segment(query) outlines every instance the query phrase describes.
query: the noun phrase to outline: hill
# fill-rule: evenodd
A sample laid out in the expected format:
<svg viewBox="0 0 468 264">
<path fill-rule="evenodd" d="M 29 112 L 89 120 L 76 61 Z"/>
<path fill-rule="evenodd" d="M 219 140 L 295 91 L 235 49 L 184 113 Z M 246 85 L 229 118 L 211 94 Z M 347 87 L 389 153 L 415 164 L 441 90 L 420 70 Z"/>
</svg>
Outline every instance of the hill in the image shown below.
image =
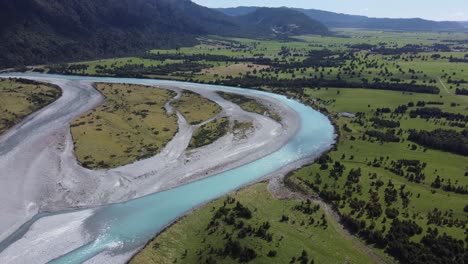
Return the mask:
<svg viewBox="0 0 468 264">
<path fill-rule="evenodd" d="M 215 10 L 200 6 L 188 0 L 32 0 L 4 1 L 3 7 L 0 11 L 0 67 L 11 67 L 21 65 L 42 64 L 120 56 L 138 53 L 150 48 L 171 48 L 196 44 L 196 37 L 209 34 L 240 37 L 273 37 L 286 34 L 323 34 L 328 31 L 322 24 L 294 11 L 283 9 L 259 9 L 257 16 L 253 13 L 245 17 L 232 17 Z M 260 16 L 268 18 L 261 23 L 255 23 Z M 294 26 L 289 27 L 289 21 L 294 21 Z M 277 34 L 272 33 L 272 29 L 279 29 Z"/>
<path fill-rule="evenodd" d="M 238 16 L 240 22 L 247 26 L 248 25 L 254 25 L 263 32 L 268 32 L 272 35 L 298 35 L 314 33 L 315 34 L 324 35 L 328 34 L 328 30 L 326 26 L 319 22 L 310 18 L 306 15 L 291 9 L 283 8 L 259 8 L 245 15 Z"/>
<path fill-rule="evenodd" d="M 462 31 L 464 27 L 457 22 L 451 22 L 447 21 L 439 22 L 421 19 L 419 18 L 404 19 L 390 18 L 372 18 L 364 16 L 350 15 L 331 12 L 312 9 L 301 9 L 295 8 L 291 10 L 298 11 L 306 15 L 323 23 L 328 27 L 345 28 L 381 29 L 390 30 L 413 31 Z M 235 8 L 217 9 L 228 15 L 235 16 L 245 15 L 255 11 L 259 7 L 239 7 Z"/>
</svg>

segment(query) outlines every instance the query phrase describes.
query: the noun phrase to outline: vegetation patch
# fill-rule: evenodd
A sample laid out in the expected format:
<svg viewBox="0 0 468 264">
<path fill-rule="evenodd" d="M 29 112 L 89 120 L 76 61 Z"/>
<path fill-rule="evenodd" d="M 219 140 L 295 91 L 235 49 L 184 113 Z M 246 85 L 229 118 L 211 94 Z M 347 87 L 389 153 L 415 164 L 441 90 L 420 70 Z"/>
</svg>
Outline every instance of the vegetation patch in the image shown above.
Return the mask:
<svg viewBox="0 0 468 264">
<path fill-rule="evenodd" d="M 189 145 L 189 149 L 193 149 L 202 147 L 210 144 L 214 142 L 228 133 L 230 129 L 230 123 L 228 117 L 223 117 L 215 120 L 199 127 L 194 133 Z"/>
<path fill-rule="evenodd" d="M 200 45 L 172 50 L 154 50 L 141 56 L 138 61 L 124 61 L 117 67 L 106 66 L 110 61 L 101 61 L 83 72 L 90 75 L 94 69 L 107 67 L 106 75 L 122 74 L 122 70 L 152 78 L 159 77 L 205 83 L 260 89 L 289 96 L 335 117 L 339 113 L 350 113 L 349 118 L 337 117 L 335 121 L 341 137 L 335 149 L 318 160 L 316 164 L 301 169 L 288 178 L 288 182 L 311 195 L 318 195 L 336 208 L 353 233 L 375 246 L 376 253 L 384 257 L 393 256 L 403 263 L 462 263 L 467 246 L 468 203 L 466 198 L 468 187 L 468 172 L 466 150 L 468 75 L 466 64 L 468 50 L 467 33 L 384 32 L 378 31 L 340 30 L 334 36 L 300 36 L 281 41 L 218 37 L 200 38 Z M 234 260 L 231 249 L 236 248 L 250 256 L 249 249 L 255 249 L 257 262 L 263 253 L 251 246 L 240 242 L 239 248 L 236 244 L 229 244 L 225 262 Z M 246 102 L 245 98 L 228 98 L 248 111 L 264 114 L 266 110 L 253 101 Z M 266 67 L 250 70 L 228 71 L 236 65 L 262 65 Z M 186 248 L 182 248 L 164 260 L 180 259 Z M 264 222 L 271 221 L 271 217 L 259 215 L 261 219 L 255 228 Z M 154 75 L 162 68 L 173 71 L 162 76 Z M 274 215 L 283 208 L 272 208 L 270 213 Z M 227 242 L 223 240 L 215 244 L 221 248 Z M 292 261 L 289 257 L 277 262 L 286 263 Z M 141 64 L 144 60 L 144 67 L 135 67 L 130 64 Z M 343 262 L 323 259 L 324 263 Z M 192 253 L 197 248 L 188 249 L 188 258 Z M 172 66 L 156 67 L 162 64 L 176 64 Z M 217 261 L 224 262 L 214 255 L 209 255 Z M 291 226 L 287 232 L 295 232 L 295 228 Z M 278 254 L 272 249 L 271 256 Z"/>
<path fill-rule="evenodd" d="M 52 67 L 54 71 L 78 74 L 92 74 L 118 76 L 133 76 L 155 78 L 164 78 L 254 88 L 273 88 L 278 92 L 286 92 L 293 89 L 301 91 L 305 88 L 321 87 L 352 88 L 361 88 L 431 94 L 453 94 L 464 95 L 468 94 L 468 82 L 466 76 L 466 63 L 468 48 L 466 41 L 466 33 L 415 33 L 347 30 L 341 30 L 332 36 L 299 36 L 282 41 L 233 38 L 214 36 L 199 39 L 201 45 L 171 50 L 153 50 L 136 58 L 121 59 L 116 65 L 114 60 L 103 60 L 98 62 L 78 63 L 90 66 L 82 70 L 74 70 L 73 64 L 60 67 Z"/>
<path fill-rule="evenodd" d="M 370 257 L 348 237 L 344 234 L 335 220 L 328 215 L 317 205 L 309 201 L 285 200 L 279 200 L 273 197 L 267 190 L 267 184 L 262 183 L 251 186 L 232 195 L 217 200 L 208 204 L 202 208 L 185 217 L 158 236 L 129 262 L 132 263 L 248 263 L 375 263 Z"/>
<path fill-rule="evenodd" d="M 254 128 L 255 130 L 253 123 L 251 122 L 243 122 L 236 120 L 234 120 L 233 128 L 232 129 L 234 136 L 238 139 L 244 139 L 247 137 L 248 133 L 253 132 Z"/>
<path fill-rule="evenodd" d="M 249 97 L 237 94 L 228 93 L 222 92 L 218 92 L 218 94 L 226 100 L 228 100 L 240 106 L 244 111 L 256 113 L 262 115 L 264 115 L 269 117 L 276 121 L 281 122 L 281 118 L 278 114 L 273 111 L 268 107 L 254 99 Z"/>
<path fill-rule="evenodd" d="M 176 95 L 173 91 L 137 85 L 121 84 L 97 84 L 97 88 L 106 98 L 105 104 L 75 119 L 71 124 L 71 130 L 75 144 L 75 152 L 78 160 L 85 167 L 94 169 L 103 168 L 112 168 L 128 164 L 137 160 L 148 158 L 157 154 L 171 140 L 178 130 L 176 114 L 168 115 L 164 107 L 166 103 Z"/>
<path fill-rule="evenodd" d="M 297 98 L 334 116 L 341 136 L 337 146 L 334 150 L 320 158 L 317 163 L 303 168 L 292 174 L 288 181 L 310 195 L 317 195 L 335 206 L 350 231 L 375 247 L 377 252 L 385 252 L 403 263 L 424 263 L 430 259 L 432 263 L 462 263 L 466 256 L 466 250 L 468 215 L 466 195 L 468 191 L 468 160 L 464 151 L 466 143 L 466 129 L 457 126 L 453 126 L 453 122 L 462 122 L 467 110 L 462 97 L 412 94 L 387 91 L 322 89 L 306 89 L 305 94 L 295 94 Z M 439 105 L 440 109 L 420 110 L 429 102 Z M 339 112 L 351 112 L 356 114 L 355 118 L 337 117 Z"/>
<path fill-rule="evenodd" d="M 40 109 L 53 102 L 61 96 L 61 89 L 53 85 L 24 79 L 0 79 L 0 135 L 32 113 Z"/>
<path fill-rule="evenodd" d="M 421 145 L 437 149 L 451 152 L 457 154 L 461 155 L 468 156 L 468 130 L 464 130 L 460 132 L 453 130 L 448 130 L 439 129 L 432 131 L 411 131 L 408 139 Z"/>
<path fill-rule="evenodd" d="M 245 63 L 235 63 L 233 64 L 229 64 L 215 67 L 203 70 L 200 75 L 209 76 L 212 78 L 217 78 L 220 76 L 236 76 L 249 73 L 254 73 L 255 75 L 258 71 L 263 70 L 269 67 L 269 66 L 253 64 Z"/>
<path fill-rule="evenodd" d="M 172 104 L 175 108 L 183 114 L 188 123 L 192 125 L 196 125 L 208 120 L 221 112 L 222 108 L 217 104 L 202 96 L 193 92 L 185 90 L 180 99 L 176 101 Z"/>
</svg>

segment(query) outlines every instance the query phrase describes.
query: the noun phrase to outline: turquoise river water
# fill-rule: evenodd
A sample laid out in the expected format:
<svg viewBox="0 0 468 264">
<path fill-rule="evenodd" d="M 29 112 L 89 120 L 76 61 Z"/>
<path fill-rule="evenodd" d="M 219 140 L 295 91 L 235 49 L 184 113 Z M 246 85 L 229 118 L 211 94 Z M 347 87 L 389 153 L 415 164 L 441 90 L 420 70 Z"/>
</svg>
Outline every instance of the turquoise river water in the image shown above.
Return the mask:
<svg viewBox="0 0 468 264">
<path fill-rule="evenodd" d="M 260 159 L 240 167 L 197 181 L 168 190 L 126 202 L 100 207 L 95 212 L 85 223 L 86 232 L 93 238 L 91 242 L 79 248 L 75 249 L 52 261 L 51 263 L 81 263 L 104 251 L 110 254 L 122 254 L 135 249 L 143 245 L 169 224 L 185 213 L 202 204 L 226 194 L 262 177 L 275 172 L 287 165 L 310 157 L 316 156 L 330 148 L 334 143 L 334 129 L 327 117 L 307 106 L 284 96 L 253 90 L 239 88 L 170 81 L 123 78 L 107 78 L 72 76 L 27 74 L 31 77 L 36 76 L 77 80 L 87 80 L 101 82 L 128 83 L 154 85 L 167 85 L 183 87 L 221 88 L 234 91 L 240 91 L 272 97 L 288 106 L 299 114 L 301 122 L 300 128 L 294 137 L 285 145 L 275 152 Z"/>
</svg>

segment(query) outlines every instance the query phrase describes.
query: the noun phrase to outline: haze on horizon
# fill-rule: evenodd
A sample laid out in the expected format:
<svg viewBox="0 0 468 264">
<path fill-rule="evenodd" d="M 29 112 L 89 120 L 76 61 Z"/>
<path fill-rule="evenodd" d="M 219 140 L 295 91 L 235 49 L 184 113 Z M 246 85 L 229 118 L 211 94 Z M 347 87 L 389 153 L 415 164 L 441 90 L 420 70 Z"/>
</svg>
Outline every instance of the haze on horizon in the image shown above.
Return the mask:
<svg viewBox="0 0 468 264">
<path fill-rule="evenodd" d="M 354 15 L 361 15 L 373 17 L 410 18 L 420 18 L 438 21 L 468 21 L 468 0 L 449 0 L 445 1 L 435 0 L 399 0 L 387 1 L 365 0 L 292 0 L 234 0 L 192 0 L 195 2 L 206 7 L 220 8 L 246 6 L 279 7 L 285 6 L 298 8 L 315 9 Z"/>
</svg>

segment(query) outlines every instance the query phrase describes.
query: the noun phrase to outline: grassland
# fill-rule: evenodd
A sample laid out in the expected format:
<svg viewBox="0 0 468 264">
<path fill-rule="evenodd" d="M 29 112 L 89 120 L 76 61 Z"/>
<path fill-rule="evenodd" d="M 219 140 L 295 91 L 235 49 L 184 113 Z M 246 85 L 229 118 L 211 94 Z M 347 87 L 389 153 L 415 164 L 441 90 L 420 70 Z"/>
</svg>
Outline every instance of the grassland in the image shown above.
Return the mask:
<svg viewBox="0 0 468 264">
<path fill-rule="evenodd" d="M 244 111 L 256 113 L 258 114 L 267 116 L 279 122 L 281 122 L 281 117 L 276 113 L 268 107 L 254 99 L 242 95 L 225 93 L 223 92 L 218 92 L 219 95 L 225 99 L 230 101 L 240 106 Z"/>
<path fill-rule="evenodd" d="M 361 195 L 355 195 L 360 199 L 369 200 L 369 191 L 378 179 L 386 183 L 390 180 L 398 187 L 404 185 L 412 194 L 411 202 L 405 209 L 400 206 L 393 206 L 412 215 L 417 215 L 418 222 L 426 228 L 427 214 L 436 207 L 443 210 L 452 211 L 453 218 L 466 221 L 468 215 L 462 210 L 466 204 L 466 195 L 447 192 L 430 187 L 438 176 L 462 186 L 468 186 L 468 180 L 465 174 L 468 170 L 468 157 L 426 148 L 421 146 L 412 147 L 413 143 L 407 140 L 407 131 L 411 129 L 423 129 L 430 130 L 438 128 L 451 129 L 463 129 L 449 126 L 449 122 L 418 118 L 410 118 L 408 113 L 391 118 L 391 114 L 383 114 L 381 118 L 400 122 L 402 131 L 400 142 L 393 143 L 370 139 L 362 140 L 362 135 L 367 131 L 375 127 L 370 119 L 375 116 L 377 109 L 387 107 L 391 109 L 417 101 L 431 101 L 444 103 L 438 106 L 448 112 L 466 114 L 468 110 L 463 97 L 413 94 L 409 94 L 387 91 L 375 91 L 360 89 L 324 89 L 318 90 L 308 89 L 305 97 L 319 99 L 316 103 L 324 106 L 334 116 L 340 129 L 341 137 L 337 147 L 337 151 L 332 151 L 329 155 L 332 160 L 341 162 L 346 168 L 342 175 L 347 175 L 351 169 L 362 168 Z M 412 182 L 407 178 L 393 173 L 386 169 L 391 167 L 391 161 L 396 161 L 401 159 L 418 160 L 427 164 L 424 170 L 425 179 L 417 183 Z M 307 181 L 314 182 L 317 174 L 321 175 L 322 182 L 319 186 L 332 185 L 338 190 L 346 184 L 346 176 L 336 180 L 328 177 L 331 169 L 320 169 L 321 164 L 315 164 L 301 170 L 293 177 L 303 182 Z M 464 239 L 464 224 L 459 227 L 439 226 L 439 230 L 453 234 L 456 238 Z M 353 119 L 336 116 L 340 112 L 363 113 L 362 124 Z M 374 159 L 383 160 L 378 167 L 374 163 Z M 384 197 L 384 188 L 378 190 L 380 197 Z M 433 204 L 438 200 L 445 200 L 445 204 Z M 349 207 L 344 207 L 344 212 L 350 213 Z M 379 223 L 384 217 L 373 220 Z M 376 225 L 382 227 L 390 223 Z M 383 212 L 387 208 L 383 203 Z"/>
<path fill-rule="evenodd" d="M 411 241 L 418 242 L 432 229 L 462 241 L 466 239 L 466 225 L 468 221 L 467 204 L 467 194 L 463 192 L 458 193 L 447 187 L 455 185 L 465 189 L 468 185 L 468 157 L 423 147 L 408 140 L 408 132 L 412 129 L 431 130 L 440 128 L 460 130 L 464 129 L 451 126 L 449 121 L 438 119 L 411 118 L 408 112 L 398 115 L 394 114 L 393 109 L 419 101 L 438 102 L 437 106 L 444 111 L 466 115 L 468 111 L 465 97 L 414 94 L 389 91 L 376 91 L 360 89 L 328 89 L 308 89 L 302 99 L 318 108 L 326 109 L 335 120 L 339 129 L 341 136 L 336 148 L 317 163 L 300 169 L 288 178 L 288 183 L 310 195 L 320 196 L 334 204 L 341 214 L 355 221 L 363 221 L 365 228 L 353 231 L 372 244 L 376 243 L 375 238 L 369 238 L 368 231 L 380 233 L 384 239 L 389 234 L 395 219 L 414 221 L 423 231 L 411 237 Z M 387 142 L 364 136 L 368 130 L 386 131 L 371 121 L 376 116 L 382 119 L 400 122 L 401 136 L 399 142 Z M 400 160 L 416 161 L 422 165 L 421 179 L 416 174 L 414 168 L 402 166 L 401 174 L 397 169 Z M 358 113 L 358 117 L 353 119 L 338 116 L 340 112 Z M 393 112 L 386 114 L 378 114 L 378 108 L 390 108 Z M 442 179 L 442 188 L 436 186 L 437 178 Z M 384 245 L 376 245 L 380 248 L 387 249 Z M 391 209 L 397 216 L 391 214 Z"/>
<path fill-rule="evenodd" d="M 210 144 L 214 142 L 218 139 L 226 135 L 230 130 L 230 120 L 226 117 L 222 117 L 203 125 L 196 130 L 191 140 L 189 145 L 189 149 L 199 148 Z"/>
<path fill-rule="evenodd" d="M 461 263 L 466 251 L 468 215 L 468 157 L 447 148 L 450 138 L 439 138 L 437 148 L 409 139 L 415 131 L 432 132 L 439 129 L 457 134 L 462 138 L 457 145 L 466 143 L 468 105 L 468 84 L 468 46 L 466 33 L 415 33 L 345 30 L 338 30 L 333 37 L 301 36 L 283 42 L 267 40 L 211 37 L 200 39 L 200 45 L 178 50 L 154 50 L 139 59 L 175 65 L 167 74 L 157 75 L 170 66 L 139 67 L 138 77 L 160 77 L 206 83 L 246 87 L 280 93 L 297 99 L 328 114 L 335 122 L 340 135 L 336 148 L 312 165 L 302 168 L 288 177 L 287 184 L 309 195 L 319 197 L 335 207 L 349 230 L 374 247 L 378 255 L 390 254 L 404 263 L 427 263 L 428 259 L 434 263 Z M 200 229 L 196 235 L 207 239 L 199 241 L 188 237 L 187 243 L 174 245 L 174 237 L 192 233 L 186 226 L 197 225 L 205 227 L 210 223 L 210 206 L 206 206 L 169 229 L 155 240 L 170 244 L 154 251 L 147 257 L 159 261 L 192 261 L 197 250 L 201 261 L 214 259 L 220 262 L 233 261 L 228 258 L 219 258 L 206 248 L 209 240 L 211 245 L 223 246 L 208 229 Z M 238 104 L 246 111 L 265 114 L 269 108 L 252 99 L 220 94 L 226 99 Z M 277 256 L 286 256 L 281 262 L 291 261 L 290 252 L 301 251 L 302 244 L 292 249 L 277 251 Z M 129 69 L 128 76 L 134 76 L 134 63 L 125 62 L 120 68 Z M 267 215 L 257 214 L 259 224 L 272 219 Z M 256 198 L 259 203 L 264 199 L 272 203 L 269 194 L 260 192 L 262 198 Z M 254 261 L 263 262 L 265 251 L 262 247 L 258 256 Z M 415 114 L 419 110 L 439 112 L 424 116 Z M 108 67 L 107 74 L 121 76 L 122 70 L 114 71 Z M 299 229 L 292 225 L 287 228 L 290 236 Z M 342 112 L 356 114 L 355 119 L 341 116 Z M 207 120 L 207 116 L 191 118 L 192 122 Z M 270 213 L 274 215 L 285 210 L 272 207 Z M 330 259 L 316 259 L 320 263 L 330 263 L 337 259 Z M 180 110 L 186 115 L 196 112 L 198 109 Z M 233 233 L 232 229 L 227 229 L 228 235 Z"/>
<path fill-rule="evenodd" d="M 199 124 L 212 118 L 216 115 L 220 113 L 222 109 L 219 105 L 195 93 L 188 91 L 184 91 L 180 99 L 174 102 L 173 101 L 173 106 L 179 111 L 183 114 L 188 123 L 195 125 Z"/>
<path fill-rule="evenodd" d="M 57 87 L 41 83 L 23 80 L 4 79 L 0 79 L 0 135 L 13 126 L 18 123 L 27 116 L 36 111 L 51 103 L 61 96 L 61 90 Z"/>
<path fill-rule="evenodd" d="M 115 84 L 98 84 L 97 89 L 106 96 L 105 104 L 73 121 L 71 125 L 71 129 L 75 144 L 75 153 L 82 165 L 89 168 L 113 168 L 155 155 L 170 141 L 177 131 L 177 118 L 176 114 L 168 115 L 163 106 L 175 96 L 174 92 L 162 89 L 135 85 Z"/>
<path fill-rule="evenodd" d="M 265 183 L 254 185 L 229 196 L 216 200 L 182 219 L 149 243 L 130 263 L 236 263 L 240 261 L 239 257 L 233 258 L 233 253 L 225 250 L 229 241 L 236 242 L 244 249 L 251 249 L 256 256 L 250 261 L 257 263 L 375 263 L 370 257 L 348 237 L 344 234 L 339 225 L 319 207 L 313 204 L 309 205 L 305 201 L 291 200 L 279 200 L 270 194 Z M 243 253 L 244 258 L 253 254 Z M 255 231 L 249 232 L 249 227 Z"/>
<path fill-rule="evenodd" d="M 300 36 L 284 42 L 269 40 L 212 37 L 200 39 L 200 45 L 174 50 L 152 50 L 142 57 L 137 57 L 86 62 L 64 66 L 61 70 L 68 73 L 148 77 L 153 78 L 163 78 L 220 84 L 258 86 L 254 83 L 237 80 L 255 77 L 265 80 L 287 80 L 310 79 L 323 81 L 342 80 L 357 84 L 378 82 L 396 85 L 403 84 L 429 85 L 444 89 L 439 79 L 445 83 L 450 93 L 454 94 L 456 88 L 468 88 L 468 83 L 456 81 L 466 80 L 466 63 L 452 61 L 453 58 L 465 59 L 468 49 L 466 42 L 467 33 L 414 33 L 344 30 L 338 30 L 335 36 Z M 316 63 L 308 62 L 302 65 L 311 55 L 315 57 Z M 85 67 L 79 70 L 73 70 L 76 65 Z"/>
</svg>

